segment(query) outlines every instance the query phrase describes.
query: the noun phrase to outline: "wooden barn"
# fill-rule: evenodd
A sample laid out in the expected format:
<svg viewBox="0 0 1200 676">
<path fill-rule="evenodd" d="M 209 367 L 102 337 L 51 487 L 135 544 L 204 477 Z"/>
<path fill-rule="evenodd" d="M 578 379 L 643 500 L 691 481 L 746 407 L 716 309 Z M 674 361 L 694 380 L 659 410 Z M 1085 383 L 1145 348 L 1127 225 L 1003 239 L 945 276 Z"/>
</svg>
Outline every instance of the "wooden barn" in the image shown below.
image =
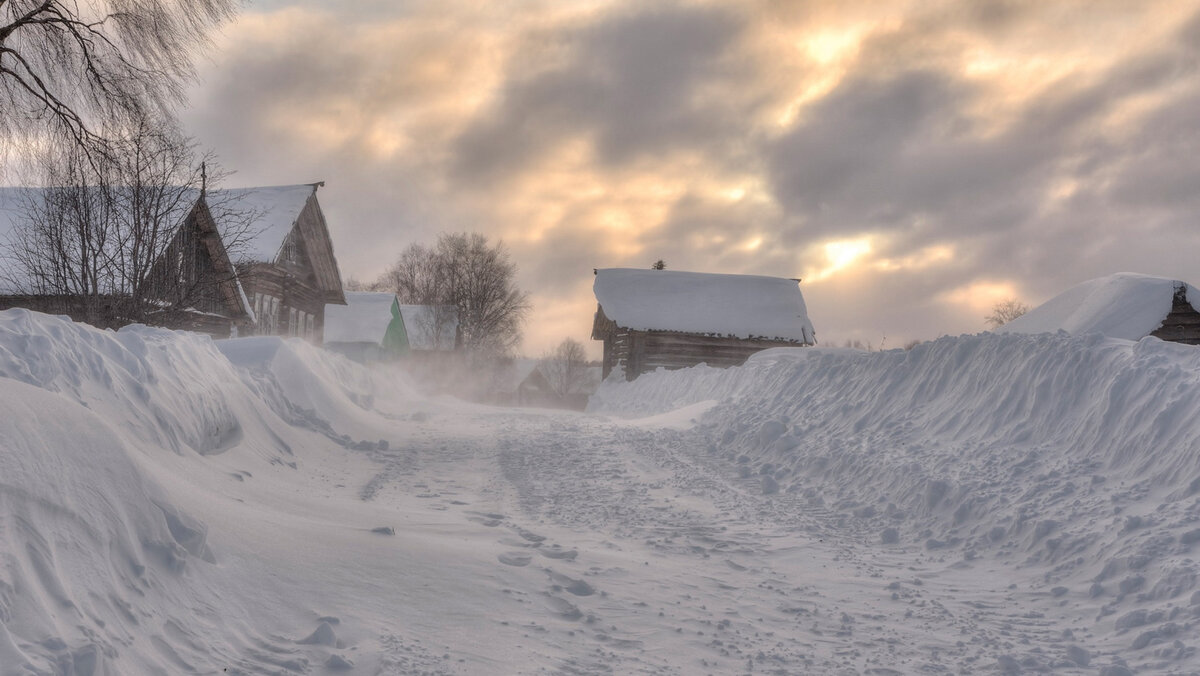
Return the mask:
<svg viewBox="0 0 1200 676">
<path fill-rule="evenodd" d="M 323 183 L 213 191 L 213 197 L 231 205 L 240 213 L 254 215 L 247 243 L 235 257 L 240 282 L 250 302 L 256 321 L 244 334 L 298 336 L 320 344 L 322 338 L 326 304 L 346 304 L 337 262 L 325 218 L 316 196 L 317 190 Z"/>
<path fill-rule="evenodd" d="M 743 364 L 751 354 L 771 347 L 815 345 L 816 339 L 797 280 L 751 275 L 712 274 L 663 270 L 621 269 L 600 269 L 595 272 L 594 292 L 598 302 L 591 338 L 603 341 L 603 377 L 607 378 L 614 369 L 622 369 L 627 380 L 657 368 L 678 369 L 704 363 L 718 368 Z"/>
<path fill-rule="evenodd" d="M 1099 333 L 1106 336 L 1128 340 L 1139 340 L 1148 336 L 1171 342 L 1200 346 L 1200 290 L 1186 282 L 1168 278 L 1131 273 L 1118 273 L 1083 282 L 1065 291 L 998 329 L 1002 333 L 1051 333 L 1062 331 L 1072 334 Z"/>
</svg>

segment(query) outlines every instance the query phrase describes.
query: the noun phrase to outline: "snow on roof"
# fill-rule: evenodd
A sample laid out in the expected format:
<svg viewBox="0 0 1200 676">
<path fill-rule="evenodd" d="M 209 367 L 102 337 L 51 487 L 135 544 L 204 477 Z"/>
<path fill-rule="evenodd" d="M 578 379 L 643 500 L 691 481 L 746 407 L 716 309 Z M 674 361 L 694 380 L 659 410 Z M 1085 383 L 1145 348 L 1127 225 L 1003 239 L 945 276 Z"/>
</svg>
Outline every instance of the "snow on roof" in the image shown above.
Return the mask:
<svg viewBox="0 0 1200 676">
<path fill-rule="evenodd" d="M 0 187 L 0 293 L 37 293 L 41 291 L 14 258 L 13 247 L 22 225 L 45 208 L 45 200 L 57 190 L 63 189 L 32 187 Z M 173 229 L 187 217 L 194 205 L 199 190 L 185 189 L 180 194 L 169 193 L 170 211 L 166 212 L 163 220 Z M 117 208 L 128 208 L 125 200 L 117 200 Z M 117 193 L 130 190 L 129 188 L 114 188 Z M 123 218 L 132 218 L 128 213 Z"/>
<path fill-rule="evenodd" d="M 29 286 L 23 271 L 11 255 L 10 247 L 18 225 L 24 218 L 31 201 L 40 194 L 40 190 L 35 188 L 9 187 L 0 187 L 0 294 L 26 292 Z"/>
<path fill-rule="evenodd" d="M 410 348 L 416 350 L 454 350 L 458 319 L 456 309 L 452 306 L 410 305 L 399 305 L 400 311 L 405 326 Z"/>
<path fill-rule="evenodd" d="M 346 292 L 347 305 L 329 304 L 325 306 L 324 343 L 344 342 L 348 343 L 361 342 L 381 344 L 392 318 L 391 308 L 396 299 L 395 294 L 384 292 Z"/>
<path fill-rule="evenodd" d="M 244 251 L 240 252 L 240 259 L 257 262 L 274 262 L 300 214 L 319 184 L 292 185 L 213 190 L 208 192 L 208 202 L 214 212 L 226 209 L 234 213 L 251 215 L 255 218 L 249 232 L 249 240 Z M 220 222 L 220 214 L 213 214 Z"/>
<path fill-rule="evenodd" d="M 745 338 L 781 339 L 812 344 L 816 342 L 814 329 L 808 317 L 805 303 L 796 280 L 752 275 L 716 274 L 644 269 L 602 269 L 597 271 L 594 286 L 595 295 L 606 316 L 619 326 L 631 329 L 673 331 Z"/>
<path fill-rule="evenodd" d="M 238 254 L 240 259 L 257 262 L 274 262 L 283 244 L 308 200 L 319 184 L 294 185 L 208 190 L 207 203 L 224 236 L 227 224 L 222 222 L 224 214 L 253 216 L 245 246 Z M 46 189 L 29 187 L 0 187 L 0 293 L 28 290 L 28 285 L 11 258 L 11 253 L 7 250 L 17 226 L 25 218 L 31 204 L 40 198 Z M 182 220 L 193 205 L 194 199 L 180 201 L 180 213 L 177 220 Z M 187 191 L 199 196 L 199 190 L 189 189 Z"/>
<path fill-rule="evenodd" d="M 1129 340 L 1139 340 L 1158 329 L 1171 310 L 1176 289 L 1186 288 L 1187 300 L 1200 312 L 1200 291 L 1185 282 L 1165 278 L 1132 273 L 1118 273 L 1087 281 L 1072 287 L 1022 316 L 999 328 L 996 332 L 1032 334 L 1062 331 L 1073 334 L 1096 333 L 1111 337 Z"/>
</svg>

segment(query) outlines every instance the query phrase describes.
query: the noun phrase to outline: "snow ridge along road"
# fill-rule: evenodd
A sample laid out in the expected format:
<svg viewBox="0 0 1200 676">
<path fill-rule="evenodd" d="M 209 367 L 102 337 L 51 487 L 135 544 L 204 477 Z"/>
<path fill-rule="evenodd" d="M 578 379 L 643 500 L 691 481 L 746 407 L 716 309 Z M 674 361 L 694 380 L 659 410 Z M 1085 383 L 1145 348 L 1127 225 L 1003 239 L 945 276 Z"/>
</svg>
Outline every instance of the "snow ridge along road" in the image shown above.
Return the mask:
<svg viewBox="0 0 1200 676">
<path fill-rule="evenodd" d="M 395 370 L 360 368 L 298 341 L 267 338 L 221 341 L 142 327 L 107 333 L 36 313 L 5 311 L 0 320 L 0 674 L 350 673 L 373 674 L 619 674 L 1198 673 L 1195 545 L 1200 541 L 1200 359 L 1192 349 L 1150 339 L 1135 343 L 1093 337 L 985 335 L 943 339 L 906 352 L 867 353 L 820 349 L 768 351 L 735 370 L 696 368 L 603 385 L 588 414 L 490 408 L 419 395 Z"/>
</svg>

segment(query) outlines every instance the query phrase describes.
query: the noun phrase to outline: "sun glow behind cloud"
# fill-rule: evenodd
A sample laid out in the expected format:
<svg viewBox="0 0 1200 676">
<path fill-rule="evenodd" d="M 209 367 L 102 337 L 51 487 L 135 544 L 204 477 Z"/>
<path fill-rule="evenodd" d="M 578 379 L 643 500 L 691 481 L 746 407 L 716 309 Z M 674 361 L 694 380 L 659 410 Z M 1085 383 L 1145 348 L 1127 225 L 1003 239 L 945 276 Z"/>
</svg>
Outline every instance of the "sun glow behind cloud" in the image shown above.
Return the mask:
<svg viewBox="0 0 1200 676">
<path fill-rule="evenodd" d="M 966 3 L 936 0 L 797 4 L 767 0 L 727 3 L 703 0 L 461 3 L 448 0 L 371 4 L 371 10 L 340 14 L 313 0 L 278 1 L 268 9 L 250 9 L 224 34 L 190 120 L 201 143 L 212 145 L 245 185 L 326 179 L 323 199 L 344 274 L 370 279 L 407 243 L 430 240 L 440 231 L 475 230 L 508 243 L 534 301 L 527 351 L 558 342 L 572 312 L 590 316 L 590 285 L 576 276 L 595 267 L 646 266 L 661 257 L 674 269 L 805 277 L 824 336 L 871 328 L 885 316 L 909 322 L 888 334 L 968 330 L 993 298 L 1019 291 L 1044 297 L 1085 275 L 1138 266 L 1118 263 L 1139 250 L 1145 260 L 1186 259 L 1188 231 L 1172 231 L 1182 244 L 1154 257 L 1151 240 L 1120 243 L 1125 218 L 1161 226 L 1195 221 L 1171 210 L 1190 199 L 1194 106 L 1175 107 L 1198 97 L 1195 37 L 1187 38 L 1188 10 L 1176 2 L 1117 3 Z M 1108 258 L 1064 259 L 1063 252 L 1094 232 L 1092 249 L 1110 246 Z M 1020 268 L 1021 288 L 1003 280 Z M 1172 141 L 1157 145 L 1159 127 Z"/>
<path fill-rule="evenodd" d="M 806 275 L 805 280 L 812 282 L 819 282 L 830 278 L 852 266 L 858 261 L 871 252 L 871 238 L 865 236 L 856 239 L 838 240 L 825 243 L 819 247 L 825 260 L 824 266 Z"/>
</svg>

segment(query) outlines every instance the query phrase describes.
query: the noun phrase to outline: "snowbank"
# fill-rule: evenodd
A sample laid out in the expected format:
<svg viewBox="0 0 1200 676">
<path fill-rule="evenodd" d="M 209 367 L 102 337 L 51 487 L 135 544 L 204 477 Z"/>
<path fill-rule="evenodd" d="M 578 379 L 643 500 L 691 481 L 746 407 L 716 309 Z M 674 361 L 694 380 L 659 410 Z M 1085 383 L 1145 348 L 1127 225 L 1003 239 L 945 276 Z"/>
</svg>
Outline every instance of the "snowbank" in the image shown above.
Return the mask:
<svg viewBox="0 0 1200 676">
<path fill-rule="evenodd" d="M 354 426 L 355 417 L 385 401 L 396 410 L 411 394 L 389 374 L 368 371 L 296 339 L 256 338 L 215 343 L 207 336 L 136 326 L 112 332 L 25 310 L 0 311 L 0 589 L 0 673 L 106 674 L 192 672 L 188 655 L 199 664 L 224 664 L 237 674 L 298 668 L 323 655 L 282 658 L 268 650 L 271 638 L 259 627 L 231 631 L 254 603 L 237 586 L 263 586 L 217 564 L 226 554 L 212 541 L 223 525 L 203 523 L 178 505 L 186 492 L 191 505 L 216 500 L 214 488 L 298 466 L 315 432 L 348 448 L 363 443 L 346 432 L 364 433 L 371 425 Z M 227 457 L 235 472 L 209 462 Z"/>
<path fill-rule="evenodd" d="M 1181 281 L 1132 273 L 1119 273 L 1083 282 L 1069 289 L 1020 317 L 999 328 L 997 332 L 1031 334 L 1062 331 L 1073 334 L 1095 333 L 1128 340 L 1138 340 L 1157 330 L 1171 310 L 1174 296 L 1177 290 L 1186 288 L 1186 297 L 1195 309 L 1200 301 L 1200 292 L 1194 287 Z"/>
<path fill-rule="evenodd" d="M 848 525 L 881 542 L 927 549 L 930 555 L 968 560 L 981 556 L 1014 557 L 1024 566 L 1042 565 L 1047 587 L 1074 582 L 1096 598 L 1102 616 L 1129 606 L 1167 615 L 1194 589 L 1200 572 L 1192 549 L 1200 537 L 1200 349 L 1148 338 L 1136 343 L 1098 336 L 987 334 L 943 339 L 905 351 L 869 353 L 821 349 L 773 349 L 754 356 L 742 367 L 719 370 L 705 367 L 643 375 L 632 383 L 606 381 L 591 401 L 591 412 L 640 417 L 715 398 L 719 403 L 698 419 L 697 442 L 726 457 L 731 475 L 760 483 L 763 493 L 792 492 L 808 498 L 813 508 L 843 513 Z"/>
</svg>

